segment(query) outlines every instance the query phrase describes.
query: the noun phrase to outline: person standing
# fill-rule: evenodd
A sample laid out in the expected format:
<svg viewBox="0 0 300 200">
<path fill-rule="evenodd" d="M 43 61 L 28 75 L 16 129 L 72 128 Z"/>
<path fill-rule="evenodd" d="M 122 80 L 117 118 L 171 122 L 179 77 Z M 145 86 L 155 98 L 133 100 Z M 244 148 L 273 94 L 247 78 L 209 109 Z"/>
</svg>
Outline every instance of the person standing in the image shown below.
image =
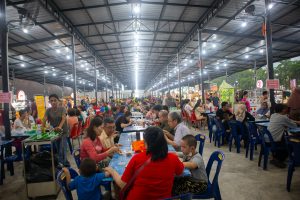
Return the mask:
<svg viewBox="0 0 300 200">
<path fill-rule="evenodd" d="M 294 120 L 295 120 L 299 121 L 300 119 L 300 88 L 295 88 L 292 93 L 291 96 L 288 101 L 288 106 L 290 109 L 289 117 Z"/>
<path fill-rule="evenodd" d="M 262 108 L 264 103 L 266 103 L 264 102 L 269 103 L 268 100 L 268 91 L 263 91 L 262 96 L 261 95 L 259 102 L 260 100 L 260 104 Z"/>
<path fill-rule="evenodd" d="M 245 91 L 243 93 L 243 98 L 240 100 L 245 103 L 247 110 L 247 112 L 250 112 L 251 111 L 250 102 L 248 99 L 248 93 L 249 92 Z"/>
<path fill-rule="evenodd" d="M 37 106 L 34 98 L 32 98 L 31 101 L 32 102 L 31 105 L 31 110 L 32 114 L 31 114 L 35 121 L 37 119 L 38 115 Z"/>
<path fill-rule="evenodd" d="M 218 108 L 219 108 L 220 101 L 218 96 L 217 95 L 216 91 L 213 95 L 212 99 L 211 97 L 211 101 L 212 101 L 214 106 Z"/>
<path fill-rule="evenodd" d="M 59 156 L 58 161 L 65 166 L 70 166 L 66 156 L 67 148 L 66 150 L 67 144 L 68 128 L 66 119 L 66 115 L 67 113 L 65 108 L 60 106 L 59 105 L 59 97 L 55 94 L 51 94 L 49 97 L 49 101 L 51 105 L 51 107 L 47 109 L 42 123 L 42 130 L 46 129 L 45 128 L 46 122 L 48 121 L 55 131 L 60 133 L 60 137 L 57 141 L 56 145 Z"/>
</svg>

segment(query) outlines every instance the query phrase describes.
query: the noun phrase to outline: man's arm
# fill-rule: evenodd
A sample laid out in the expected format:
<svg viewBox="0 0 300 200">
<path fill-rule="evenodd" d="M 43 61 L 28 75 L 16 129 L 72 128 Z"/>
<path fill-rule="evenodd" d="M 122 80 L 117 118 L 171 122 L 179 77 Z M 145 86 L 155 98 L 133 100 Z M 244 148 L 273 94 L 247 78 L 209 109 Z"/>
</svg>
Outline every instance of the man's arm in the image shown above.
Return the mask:
<svg viewBox="0 0 300 200">
<path fill-rule="evenodd" d="M 183 162 L 184 167 L 190 169 L 197 169 L 198 167 L 196 163 L 194 162 Z"/>
<path fill-rule="evenodd" d="M 168 139 L 173 140 L 174 140 L 174 136 L 168 131 L 167 130 L 163 130 L 164 134 L 166 135 Z"/>
<path fill-rule="evenodd" d="M 66 177 L 66 184 L 69 189 L 69 185 L 71 181 L 71 176 L 69 171 L 68 168 L 64 168 L 66 167 L 62 168 L 63 171 Z"/>
</svg>

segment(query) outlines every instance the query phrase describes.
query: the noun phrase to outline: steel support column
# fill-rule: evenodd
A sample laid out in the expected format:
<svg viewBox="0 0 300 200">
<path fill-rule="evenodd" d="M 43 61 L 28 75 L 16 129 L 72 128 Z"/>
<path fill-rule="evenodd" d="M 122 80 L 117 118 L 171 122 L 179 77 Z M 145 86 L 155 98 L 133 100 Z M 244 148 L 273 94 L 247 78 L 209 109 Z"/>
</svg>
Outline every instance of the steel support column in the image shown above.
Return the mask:
<svg viewBox="0 0 300 200">
<path fill-rule="evenodd" d="M 202 103 L 205 103 L 204 86 L 204 80 L 203 75 L 204 77 L 203 70 L 204 66 L 202 54 L 202 36 L 200 31 L 198 28 L 197 32 L 198 36 L 198 49 L 199 65 L 201 74 L 200 79 L 201 85 L 201 89 Z M 200 87 L 199 88 L 200 90 Z"/>
<path fill-rule="evenodd" d="M 8 93 L 9 91 L 9 76 L 8 55 L 8 33 L 6 21 L 6 0 L 1 0 L 0 3 L 0 27 L 1 55 L 1 61 L 2 81 L 2 89 L 4 93 Z M 9 140 L 10 138 L 11 140 L 11 130 L 10 121 L 9 117 L 10 103 L 4 103 L 4 116 L 3 121 L 4 119 L 5 135 L 5 139 Z M 11 153 L 11 148 L 8 148 L 8 155 L 12 154 Z"/>
<path fill-rule="evenodd" d="M 112 87 L 112 99 L 114 99 L 114 77 L 112 73 L 112 79 L 111 83 Z"/>
<path fill-rule="evenodd" d="M 95 81 L 95 96 L 96 104 L 98 104 L 97 92 L 98 88 L 97 74 L 96 65 L 96 57 L 94 57 L 94 67 Z"/>
<path fill-rule="evenodd" d="M 169 65 L 167 65 L 167 81 L 168 93 L 170 93 L 169 80 Z"/>
<path fill-rule="evenodd" d="M 182 99 L 181 94 L 181 73 L 179 59 L 179 52 L 177 52 L 177 60 L 178 74 L 178 79 L 179 93 L 179 102 L 181 106 L 181 97 Z"/>
<path fill-rule="evenodd" d="M 62 97 L 64 97 L 64 79 L 62 82 Z"/>
<path fill-rule="evenodd" d="M 274 79 L 273 58 L 272 51 L 272 31 L 271 26 L 270 11 L 268 8 L 269 3 L 270 5 L 270 0 L 265 0 L 265 26 L 266 31 L 265 35 L 266 51 L 266 55 L 268 74 L 268 79 Z M 270 89 L 269 94 L 270 92 L 270 94 L 271 110 L 270 108 L 271 113 L 271 115 L 274 111 L 275 100 L 274 89 Z"/>
<path fill-rule="evenodd" d="M 107 79 L 107 69 L 105 69 L 105 85 L 106 89 L 105 87 L 106 95 L 106 102 L 108 102 L 108 92 Z"/>
<path fill-rule="evenodd" d="M 77 83 L 76 69 L 75 54 L 75 39 L 74 34 L 71 38 L 72 55 L 72 62 L 73 78 L 73 91 L 74 97 L 73 95 L 74 102 L 74 106 L 76 106 L 76 99 Z"/>
</svg>

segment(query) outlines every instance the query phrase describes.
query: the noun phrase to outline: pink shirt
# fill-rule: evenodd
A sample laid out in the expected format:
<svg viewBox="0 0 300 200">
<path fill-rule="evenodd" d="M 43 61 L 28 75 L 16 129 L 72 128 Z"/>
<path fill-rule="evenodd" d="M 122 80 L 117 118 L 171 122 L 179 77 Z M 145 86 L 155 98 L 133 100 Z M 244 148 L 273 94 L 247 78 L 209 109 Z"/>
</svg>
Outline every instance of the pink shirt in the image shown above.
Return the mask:
<svg viewBox="0 0 300 200">
<path fill-rule="evenodd" d="M 86 158 L 90 158 L 98 162 L 106 158 L 108 155 L 105 151 L 104 153 L 104 149 L 100 140 L 97 136 L 96 139 L 93 141 L 89 138 L 84 139 L 81 145 L 80 150 L 80 159 L 82 160 Z"/>
<path fill-rule="evenodd" d="M 246 108 L 247 108 L 247 112 L 250 112 L 251 111 L 250 107 L 250 103 L 248 99 L 246 98 L 242 98 L 242 100 L 240 101 L 245 102 Z"/>
</svg>

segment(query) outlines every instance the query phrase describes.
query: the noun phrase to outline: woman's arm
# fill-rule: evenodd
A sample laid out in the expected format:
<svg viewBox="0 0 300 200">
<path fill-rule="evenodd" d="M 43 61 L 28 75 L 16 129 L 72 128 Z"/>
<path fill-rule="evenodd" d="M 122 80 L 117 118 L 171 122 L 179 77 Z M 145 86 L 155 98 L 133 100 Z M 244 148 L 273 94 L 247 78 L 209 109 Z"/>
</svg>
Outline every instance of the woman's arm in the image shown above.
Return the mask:
<svg viewBox="0 0 300 200">
<path fill-rule="evenodd" d="M 108 168 L 103 169 L 110 174 L 114 180 L 117 185 L 122 189 L 126 186 L 126 183 L 125 182 L 121 180 L 121 176 L 112 168 L 110 167 L 106 167 Z"/>
<path fill-rule="evenodd" d="M 88 155 L 88 157 L 97 162 L 98 162 L 106 158 L 109 154 L 109 152 L 108 151 L 101 153 L 98 154 L 93 144 L 92 145 L 92 141 L 85 141 L 82 145 L 82 149 L 85 149 Z"/>
</svg>

